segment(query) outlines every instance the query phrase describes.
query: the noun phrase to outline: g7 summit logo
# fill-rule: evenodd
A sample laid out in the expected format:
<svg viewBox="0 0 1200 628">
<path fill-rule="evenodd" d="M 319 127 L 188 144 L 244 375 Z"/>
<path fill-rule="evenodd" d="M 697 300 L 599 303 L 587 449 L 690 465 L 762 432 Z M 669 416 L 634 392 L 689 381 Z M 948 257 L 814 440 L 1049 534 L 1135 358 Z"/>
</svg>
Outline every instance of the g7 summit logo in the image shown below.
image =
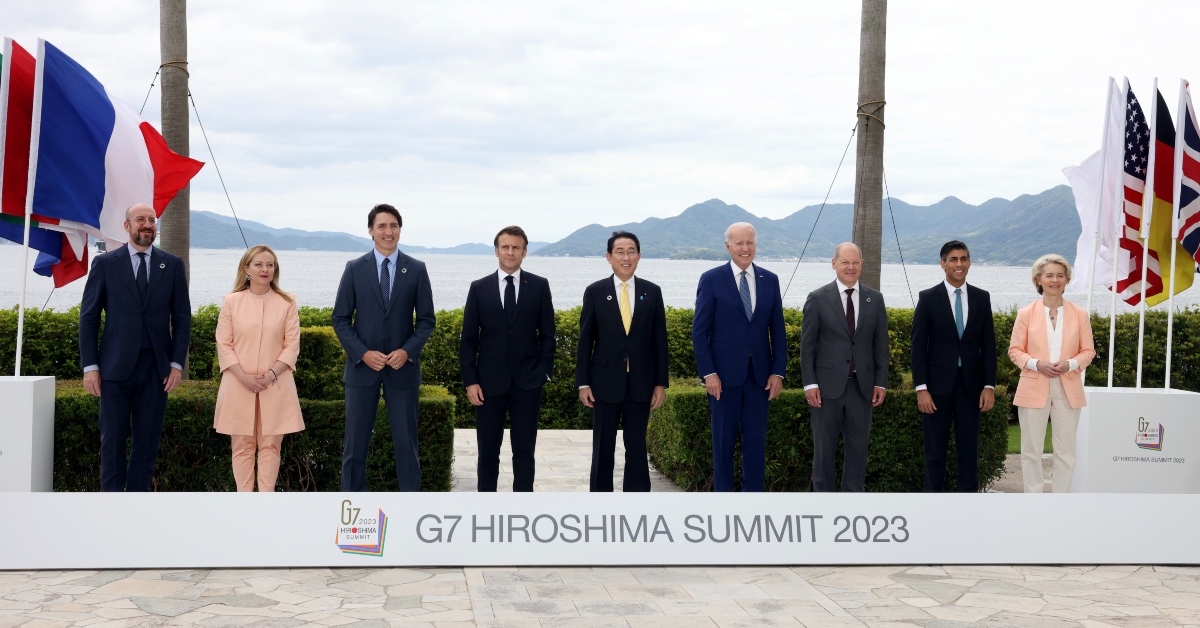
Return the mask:
<svg viewBox="0 0 1200 628">
<path fill-rule="evenodd" d="M 1139 417 L 1135 439 L 1135 443 L 1138 448 L 1157 451 L 1162 451 L 1164 428 L 1161 423 L 1155 428 L 1143 417 Z"/>
<path fill-rule="evenodd" d="M 343 553 L 373 556 L 382 556 L 386 539 L 387 517 L 380 508 L 375 516 L 368 515 L 363 516 L 359 507 L 354 507 L 350 500 L 343 500 L 340 509 L 340 524 L 337 529 L 335 543 Z"/>
</svg>

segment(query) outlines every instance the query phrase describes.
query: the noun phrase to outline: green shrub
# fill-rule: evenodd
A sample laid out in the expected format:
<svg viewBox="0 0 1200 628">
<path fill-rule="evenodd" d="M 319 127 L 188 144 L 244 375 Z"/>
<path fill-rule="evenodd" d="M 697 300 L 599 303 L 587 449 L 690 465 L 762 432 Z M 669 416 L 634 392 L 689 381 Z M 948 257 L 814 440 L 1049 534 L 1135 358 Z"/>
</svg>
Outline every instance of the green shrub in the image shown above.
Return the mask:
<svg viewBox="0 0 1200 628">
<path fill-rule="evenodd" d="M 170 394 L 153 485 L 155 491 L 234 491 L 228 436 L 216 433 L 212 428 L 217 387 L 215 382 L 189 381 Z M 306 430 L 283 438 L 280 474 L 277 491 L 339 491 L 345 420 L 345 402 L 301 399 Z M 98 491 L 100 487 L 100 440 L 98 426 L 99 400 L 87 394 L 78 381 L 60 381 L 56 395 L 54 490 L 59 491 Z M 454 398 L 440 387 L 422 386 L 418 432 L 423 491 L 449 491 L 452 483 Z M 368 461 L 368 489 L 374 491 L 397 491 L 391 434 L 384 404 L 380 404 Z"/>
<path fill-rule="evenodd" d="M 648 450 L 651 463 L 685 491 L 706 491 L 712 488 L 711 416 L 706 391 L 698 385 L 670 388 L 664 405 L 652 413 L 648 429 Z M 875 492 L 915 492 L 923 489 L 923 451 L 920 415 L 916 408 L 915 392 L 892 390 L 883 405 L 874 410 L 868 453 L 867 490 Z M 802 390 L 785 390 L 769 404 L 765 462 L 765 488 L 769 491 L 810 491 L 813 451 L 809 409 Z M 979 480 L 981 486 L 987 486 L 1003 474 L 1007 443 L 1007 419 L 1010 409 L 1005 391 L 1000 389 L 995 408 L 983 416 L 979 451 Z M 947 462 L 948 489 L 953 490 L 956 465 L 952 437 L 951 454 Z M 735 484 L 740 484 L 740 448 L 735 455 Z M 841 455 L 839 451 L 838 457 L 839 477 Z"/>
</svg>

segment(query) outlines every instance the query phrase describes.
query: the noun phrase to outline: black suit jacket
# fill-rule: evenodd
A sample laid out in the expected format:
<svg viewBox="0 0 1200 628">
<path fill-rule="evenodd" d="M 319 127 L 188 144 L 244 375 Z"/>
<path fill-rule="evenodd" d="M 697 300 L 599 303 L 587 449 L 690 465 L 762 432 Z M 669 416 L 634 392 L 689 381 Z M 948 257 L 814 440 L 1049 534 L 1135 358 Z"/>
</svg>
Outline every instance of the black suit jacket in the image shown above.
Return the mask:
<svg viewBox="0 0 1200 628">
<path fill-rule="evenodd" d="M 424 263 L 399 252 L 393 273 L 393 282 L 390 294 L 391 302 L 385 313 L 374 251 L 347 263 L 336 295 L 332 318 L 332 325 L 347 356 L 343 379 L 346 385 L 369 386 L 381 384 L 399 388 L 418 388 L 422 381 L 419 356 L 435 327 L 436 321 L 430 283 Z M 410 363 L 398 369 L 387 366 L 380 371 L 375 371 L 362 361 L 363 354 L 372 349 L 387 354 L 402 347 L 409 355 Z"/>
<path fill-rule="evenodd" d="M 140 350 L 143 329 L 147 331 L 153 350 L 159 377 L 168 377 L 171 362 L 184 365 L 190 340 L 191 308 L 183 261 L 178 257 L 152 246 L 148 251 L 148 285 L 145 300 L 141 295 L 136 283 L 128 246 L 122 246 L 94 259 L 85 287 L 80 307 L 79 337 L 80 367 L 98 365 L 101 379 L 120 381 L 132 376 Z M 102 310 L 105 316 L 103 335 L 98 339 Z"/>
<path fill-rule="evenodd" d="M 633 313 L 630 329 L 627 335 L 621 316 L 619 299 L 612 275 L 590 285 L 585 291 L 580 319 L 580 333 L 576 364 L 576 386 L 590 386 L 595 399 L 607 403 L 621 403 L 627 396 L 635 402 L 649 402 L 656 386 L 668 387 L 668 347 L 664 305 L 661 290 L 657 285 L 639 277 L 634 280 L 634 292 L 629 295 L 632 301 Z"/>
<path fill-rule="evenodd" d="M 524 390 L 534 390 L 544 385 L 552 372 L 555 350 L 555 320 L 549 284 L 545 279 L 522 269 L 517 300 L 517 312 L 510 326 L 500 297 L 498 273 L 494 272 L 471 283 L 465 306 L 459 352 L 461 372 L 465 386 L 480 385 L 485 396 L 505 394 L 512 385 Z"/>
<path fill-rule="evenodd" d="M 954 315 L 945 283 L 940 281 L 936 286 L 920 292 L 919 298 L 914 315 L 912 331 L 911 368 L 914 386 L 926 385 L 931 395 L 952 395 L 960 358 L 965 389 L 969 395 L 978 395 L 985 386 L 995 386 L 997 367 L 996 340 L 989 292 L 968 284 L 966 293 L 968 314 L 962 338 L 958 338 Z"/>
</svg>

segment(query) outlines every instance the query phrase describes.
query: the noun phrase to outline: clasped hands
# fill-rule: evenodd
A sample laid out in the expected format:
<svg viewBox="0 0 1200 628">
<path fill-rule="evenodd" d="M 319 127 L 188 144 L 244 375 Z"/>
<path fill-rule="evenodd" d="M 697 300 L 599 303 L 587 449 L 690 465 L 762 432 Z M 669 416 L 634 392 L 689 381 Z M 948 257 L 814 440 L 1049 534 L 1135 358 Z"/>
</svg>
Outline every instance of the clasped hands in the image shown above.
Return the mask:
<svg viewBox="0 0 1200 628">
<path fill-rule="evenodd" d="M 394 369 L 398 369 L 404 366 L 409 360 L 409 354 L 403 349 L 397 349 L 387 354 L 385 354 L 379 351 L 369 350 L 362 356 L 362 361 L 375 371 L 381 371 L 385 366 L 389 366 Z"/>
<path fill-rule="evenodd" d="M 251 393 L 257 394 L 265 390 L 277 381 L 277 376 L 273 375 L 271 371 L 255 376 L 246 373 L 242 370 L 240 365 L 232 365 L 229 370 L 242 385 Z"/>
<path fill-rule="evenodd" d="M 1037 360 L 1037 371 L 1046 376 L 1052 378 L 1056 378 L 1061 376 L 1070 370 L 1069 361 L 1065 360 L 1055 363 L 1045 360 Z"/>
</svg>

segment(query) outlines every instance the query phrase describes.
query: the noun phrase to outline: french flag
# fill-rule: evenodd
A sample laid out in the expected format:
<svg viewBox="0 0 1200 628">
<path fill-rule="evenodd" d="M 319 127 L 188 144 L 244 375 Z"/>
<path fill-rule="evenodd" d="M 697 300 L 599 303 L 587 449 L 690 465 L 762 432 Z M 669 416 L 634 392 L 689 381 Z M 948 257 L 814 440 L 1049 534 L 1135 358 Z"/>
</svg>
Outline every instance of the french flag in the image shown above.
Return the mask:
<svg viewBox="0 0 1200 628">
<path fill-rule="evenodd" d="M 45 229 L 80 232 L 104 239 L 111 247 L 129 241 L 124 229 L 125 211 L 135 203 L 148 203 L 160 217 L 168 204 L 202 167 L 203 163 L 171 152 L 162 136 L 139 115 L 113 97 L 91 73 L 52 44 L 40 39 L 38 43 L 32 115 L 27 204 L 35 221 Z M 83 259 L 84 250 L 74 250 L 77 259 Z M 72 238 L 72 248 L 79 244 Z"/>
</svg>

